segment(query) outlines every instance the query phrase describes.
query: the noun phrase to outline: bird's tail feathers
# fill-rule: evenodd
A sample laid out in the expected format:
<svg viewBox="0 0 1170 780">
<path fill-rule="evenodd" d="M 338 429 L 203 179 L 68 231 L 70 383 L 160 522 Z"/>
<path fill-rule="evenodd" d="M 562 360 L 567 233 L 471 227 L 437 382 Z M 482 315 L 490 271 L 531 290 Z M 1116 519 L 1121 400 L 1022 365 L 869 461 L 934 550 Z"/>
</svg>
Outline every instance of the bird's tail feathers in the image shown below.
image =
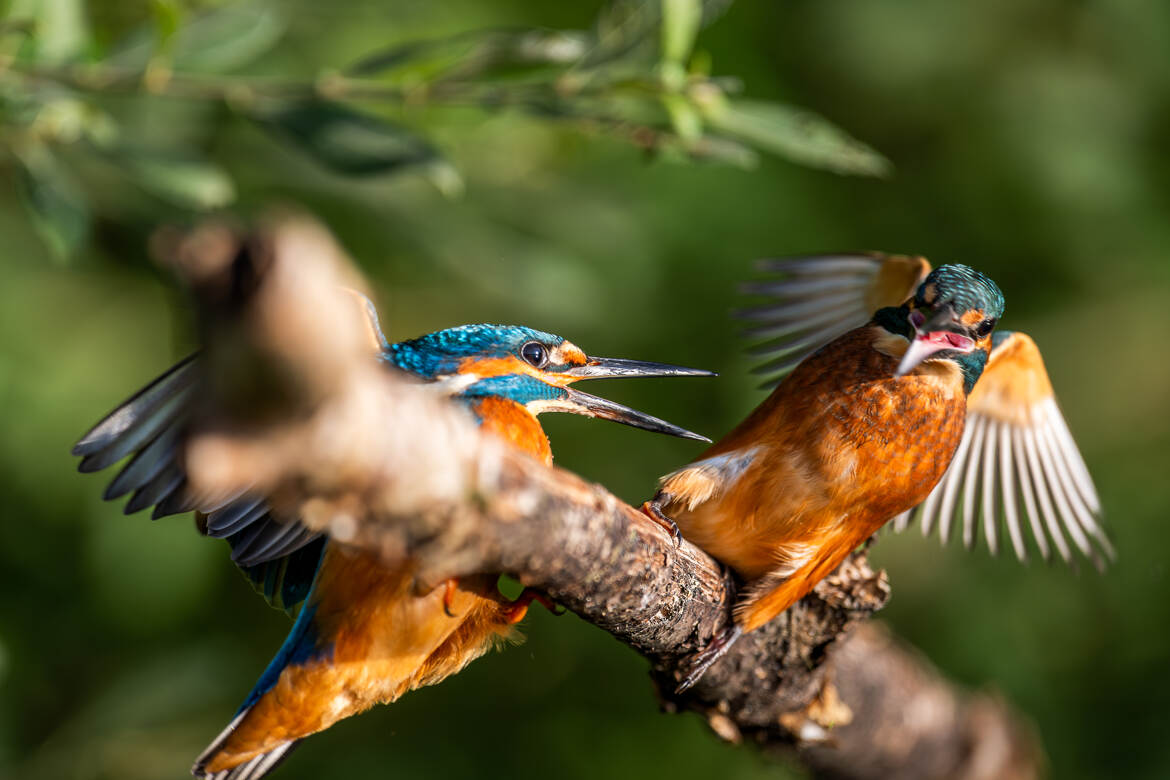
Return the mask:
<svg viewBox="0 0 1170 780">
<path fill-rule="evenodd" d="M 207 780 L 258 780 L 277 766 L 303 737 L 324 727 L 309 727 L 297 732 L 288 728 L 288 724 L 274 721 L 274 713 L 280 712 L 275 721 L 280 721 L 283 714 L 288 714 L 273 697 L 273 689 L 291 682 L 285 678 L 288 671 L 312 662 L 321 652 L 314 619 L 317 605 L 311 601 L 311 592 L 308 600 L 302 607 L 288 636 L 233 719 L 199 756 L 192 767 L 192 775 Z M 273 730 L 280 726 L 285 735 L 296 735 L 289 739 L 282 740 L 274 738 Z"/>
<path fill-rule="evenodd" d="M 754 584 L 735 610 L 736 623 L 749 632 L 765 624 L 784 611 L 810 592 L 818 582 L 834 570 L 856 545 L 847 540 L 840 542 L 831 540 L 823 544 L 793 544 L 784 557 L 781 565 Z"/>
<path fill-rule="evenodd" d="M 249 707 L 240 712 L 195 761 L 191 771 L 194 776 L 203 780 L 260 780 L 283 762 L 296 746 L 300 745 L 300 739 L 285 741 L 272 748 L 230 768 L 209 770 L 236 730 L 253 708 Z"/>
</svg>

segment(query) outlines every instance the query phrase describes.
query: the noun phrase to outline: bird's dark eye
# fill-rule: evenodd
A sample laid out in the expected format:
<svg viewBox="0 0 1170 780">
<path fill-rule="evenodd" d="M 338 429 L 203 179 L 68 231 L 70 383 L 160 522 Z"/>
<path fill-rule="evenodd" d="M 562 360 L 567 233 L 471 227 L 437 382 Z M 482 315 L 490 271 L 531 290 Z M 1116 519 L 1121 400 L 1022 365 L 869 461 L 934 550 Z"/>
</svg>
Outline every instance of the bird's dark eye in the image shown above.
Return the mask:
<svg viewBox="0 0 1170 780">
<path fill-rule="evenodd" d="M 992 331 L 996 324 L 996 319 L 987 319 L 980 323 L 976 331 L 976 333 L 979 338 L 984 338 Z"/>
<path fill-rule="evenodd" d="M 548 356 L 545 346 L 537 342 L 533 341 L 525 344 L 521 347 L 520 353 L 522 358 L 531 365 L 538 368 L 542 368 L 547 364 Z"/>
</svg>

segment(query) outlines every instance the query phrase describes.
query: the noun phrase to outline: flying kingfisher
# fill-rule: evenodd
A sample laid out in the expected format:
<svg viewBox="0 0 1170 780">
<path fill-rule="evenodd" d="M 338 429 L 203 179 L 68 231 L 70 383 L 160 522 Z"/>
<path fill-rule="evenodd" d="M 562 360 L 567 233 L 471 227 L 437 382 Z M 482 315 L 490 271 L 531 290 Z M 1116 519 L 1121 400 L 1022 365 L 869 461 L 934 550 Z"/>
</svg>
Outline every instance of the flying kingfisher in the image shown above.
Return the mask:
<svg viewBox="0 0 1170 780">
<path fill-rule="evenodd" d="M 778 334 L 759 351 L 780 353 L 764 370 L 776 372 L 773 392 L 746 420 L 687 466 L 665 476 L 646 512 L 723 562 L 746 583 L 731 625 L 698 654 L 679 689 L 691 687 L 740 635 L 762 626 L 805 595 L 852 551 L 892 518 L 902 528 L 918 513 L 927 532 L 937 520 L 946 539 L 961 495 L 964 540 L 973 544 L 976 515 L 981 515 L 989 546 L 996 550 L 1001 513 L 1017 556 L 1026 558 L 1019 496 L 1041 555 L 1049 556 L 1048 537 L 1065 561 L 1071 558 L 1064 532 L 1084 555 L 1101 565 L 1101 554 L 1113 558 L 1113 547 L 1096 519 L 1101 507 L 1092 480 L 1061 415 L 1036 344 L 1022 332 L 994 331 L 1004 309 L 1004 295 L 990 278 L 961 264 L 932 267 L 921 257 L 870 254 L 806 257 L 766 262 L 780 277 L 750 287 L 777 300 L 745 312 L 757 334 Z"/>
<path fill-rule="evenodd" d="M 201 532 L 230 542 L 232 558 L 271 604 L 290 610 L 302 604 L 291 632 L 229 725 L 194 762 L 193 775 L 220 780 L 256 780 L 274 769 L 301 739 L 378 703 L 390 703 L 410 689 L 436 684 L 509 637 L 533 598 L 551 606 L 541 595 L 527 590 L 512 602 L 498 592 L 494 573 L 464 577 L 419 596 L 409 567 L 389 569 L 375 555 L 346 547 L 300 525 L 295 518 L 274 518 L 263 496 L 239 496 L 219 506 L 204 506 L 186 491 L 180 450 L 198 385 L 199 361 L 194 355 L 175 366 L 105 417 L 73 447 L 83 472 L 97 471 L 133 455 L 105 491 L 107 501 L 133 493 L 125 508 L 127 514 L 152 506 L 155 517 L 195 510 Z M 568 387 L 578 380 L 612 377 L 713 376 L 712 372 L 652 362 L 591 357 L 562 337 L 515 325 L 468 325 L 435 332 L 412 340 L 390 344 L 381 330 L 373 304 L 363 296 L 372 347 L 379 361 L 447 389 L 454 401 L 464 405 L 484 429 L 549 464 L 553 454 L 536 415 L 554 410 L 607 419 L 651 431 L 710 442 L 704 437 L 644 413 Z"/>
</svg>

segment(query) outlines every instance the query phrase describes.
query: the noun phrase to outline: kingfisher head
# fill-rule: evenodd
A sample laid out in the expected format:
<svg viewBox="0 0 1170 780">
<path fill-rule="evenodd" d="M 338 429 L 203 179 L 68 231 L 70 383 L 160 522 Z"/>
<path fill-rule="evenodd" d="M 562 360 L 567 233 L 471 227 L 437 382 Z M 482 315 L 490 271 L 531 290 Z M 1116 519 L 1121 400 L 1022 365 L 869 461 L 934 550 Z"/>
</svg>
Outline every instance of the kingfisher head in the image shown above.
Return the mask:
<svg viewBox="0 0 1170 780">
<path fill-rule="evenodd" d="M 991 350 L 991 334 L 1004 310 L 1004 298 L 997 285 L 986 276 L 964 265 L 945 265 L 937 268 L 928 275 L 907 305 L 910 344 L 894 375 L 901 377 L 926 361 L 952 361 L 961 369 L 968 393 L 982 372 Z"/>
<path fill-rule="evenodd" d="M 568 412 L 607 419 L 644 429 L 704 441 L 708 439 L 655 417 L 569 387 L 572 383 L 584 379 L 649 376 L 714 376 L 712 372 L 653 362 L 587 356 L 580 348 L 560 336 L 521 326 L 478 324 L 441 330 L 412 340 L 386 345 L 383 354 L 390 363 L 430 381 L 448 381 L 457 397 L 470 401 L 494 398 L 515 402 L 535 415 L 545 412 Z"/>
</svg>

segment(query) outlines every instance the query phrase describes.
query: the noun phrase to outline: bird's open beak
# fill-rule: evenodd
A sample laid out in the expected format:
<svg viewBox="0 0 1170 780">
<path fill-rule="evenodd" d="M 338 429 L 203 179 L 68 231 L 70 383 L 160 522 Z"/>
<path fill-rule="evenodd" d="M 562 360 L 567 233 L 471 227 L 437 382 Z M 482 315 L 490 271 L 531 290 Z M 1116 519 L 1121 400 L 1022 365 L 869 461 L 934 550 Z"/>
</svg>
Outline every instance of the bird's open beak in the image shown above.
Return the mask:
<svg viewBox="0 0 1170 780">
<path fill-rule="evenodd" d="M 561 372 L 560 375 L 580 379 L 615 378 L 624 377 L 699 376 L 717 376 L 714 372 L 662 363 L 614 358 L 587 357 L 584 365 L 574 367 Z"/>
<path fill-rule="evenodd" d="M 945 350 L 963 352 L 971 352 L 975 347 L 975 340 L 956 331 L 960 326 L 952 309 L 948 305 L 928 320 L 918 311 L 911 312 L 910 321 L 915 330 L 916 336 L 910 344 L 895 373 L 895 377 L 902 377 L 936 353 Z"/>
<path fill-rule="evenodd" d="M 567 395 L 562 408 L 567 411 L 610 420 L 641 429 L 710 443 L 708 438 L 687 430 L 655 417 L 606 399 L 571 388 L 564 388 Z M 656 374 L 637 374 L 641 375 L 658 375 Z M 684 371 L 692 371 L 689 369 L 680 369 Z M 622 361 L 632 363 L 635 361 Z"/>
</svg>

